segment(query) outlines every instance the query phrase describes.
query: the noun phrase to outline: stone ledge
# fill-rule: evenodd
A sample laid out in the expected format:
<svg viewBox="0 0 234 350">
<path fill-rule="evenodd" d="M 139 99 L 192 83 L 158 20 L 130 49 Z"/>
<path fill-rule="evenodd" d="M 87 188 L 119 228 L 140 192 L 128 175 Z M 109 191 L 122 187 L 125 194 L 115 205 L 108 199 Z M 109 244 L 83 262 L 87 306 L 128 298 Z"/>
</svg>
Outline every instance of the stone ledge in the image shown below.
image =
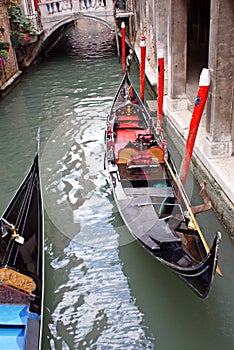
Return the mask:
<svg viewBox="0 0 234 350">
<path fill-rule="evenodd" d="M 19 71 L 16 73 L 9 79 L 7 81 L 4 85 L 2 85 L 0 89 L 1 91 L 5 91 L 8 87 L 12 85 L 15 80 L 22 74 L 22 71 Z"/>
<path fill-rule="evenodd" d="M 182 111 L 187 111 L 188 103 L 187 98 L 185 97 L 183 97 L 175 99 L 170 99 L 169 96 L 165 96 L 164 99 L 164 108 L 169 111 L 173 112 Z"/>
<path fill-rule="evenodd" d="M 198 158 L 203 166 L 218 185 L 222 190 L 228 201 L 230 201 L 229 205 L 233 207 L 234 201 L 234 185 L 232 180 L 232 176 L 234 167 L 234 157 L 209 157 L 209 149 L 206 142 L 208 142 L 205 127 L 201 122 L 199 128 L 197 135 L 196 142 L 194 148 L 194 156 Z M 188 134 L 190 122 L 192 114 L 188 109 L 182 110 L 173 111 L 169 109 L 167 103 L 165 109 L 164 107 L 164 112 L 167 117 L 167 119 L 171 125 L 181 136 L 181 140 L 184 144 L 183 151 L 184 149 Z M 148 106 L 151 111 L 151 105 L 156 105 L 156 100 L 147 102 Z M 224 146 L 231 150 L 230 144 Z M 155 113 L 155 108 L 150 112 Z M 167 96 L 163 99 L 167 101 Z"/>
<path fill-rule="evenodd" d="M 221 158 L 225 157 L 226 158 L 231 157 L 232 151 L 232 142 L 230 141 L 210 142 L 210 140 L 206 137 L 205 136 L 204 141 L 205 145 L 206 153 L 209 158 Z"/>
<path fill-rule="evenodd" d="M 207 169 L 218 184 L 222 189 L 233 205 L 234 203 L 234 186 L 233 182 L 232 177 L 234 166 L 234 157 L 218 157 L 213 158 L 209 157 L 209 150 L 207 146 L 207 140 L 205 128 L 202 124 L 200 124 L 194 148 L 194 153 L 200 160 Z M 183 111 L 171 112 L 167 114 L 168 118 L 172 124 L 183 137 L 185 143 L 187 138 L 189 127 L 190 121 L 192 113 L 188 111 Z"/>
</svg>

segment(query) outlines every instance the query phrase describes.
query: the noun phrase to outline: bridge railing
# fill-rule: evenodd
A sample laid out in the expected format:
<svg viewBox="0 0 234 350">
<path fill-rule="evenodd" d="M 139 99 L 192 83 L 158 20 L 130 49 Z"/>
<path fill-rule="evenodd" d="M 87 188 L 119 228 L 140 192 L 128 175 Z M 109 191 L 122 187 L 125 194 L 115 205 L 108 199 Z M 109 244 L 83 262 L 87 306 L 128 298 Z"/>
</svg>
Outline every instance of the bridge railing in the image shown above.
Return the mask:
<svg viewBox="0 0 234 350">
<path fill-rule="evenodd" d="M 53 31 L 63 23 L 67 23 L 69 19 L 71 20 L 76 19 L 79 13 L 86 14 L 86 9 L 85 11 L 81 5 L 84 3 L 79 0 L 42 0 L 39 4 L 39 9 L 41 25 L 43 30 L 47 34 Z M 99 18 L 105 17 L 104 21 L 108 22 L 107 16 L 111 17 L 112 19 L 110 22 L 112 25 L 113 19 L 113 15 L 112 0 L 108 0 L 106 9 L 102 7 L 96 8 L 92 8 L 92 11 L 88 11 L 87 15 L 95 17 L 95 16 Z"/>
<path fill-rule="evenodd" d="M 43 1 L 39 3 L 39 6 L 42 19 L 43 18 L 50 16 L 62 14 L 72 12 L 77 1 L 71 0 L 58 0 L 56 1 Z"/>
</svg>

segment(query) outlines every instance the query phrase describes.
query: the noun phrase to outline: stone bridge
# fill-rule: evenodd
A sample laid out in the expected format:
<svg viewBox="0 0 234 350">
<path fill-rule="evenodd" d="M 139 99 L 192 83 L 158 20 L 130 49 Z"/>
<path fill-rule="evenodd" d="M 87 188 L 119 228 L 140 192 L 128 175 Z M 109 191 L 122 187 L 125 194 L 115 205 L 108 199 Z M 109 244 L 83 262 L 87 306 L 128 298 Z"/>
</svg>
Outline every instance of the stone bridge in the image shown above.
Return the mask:
<svg viewBox="0 0 234 350">
<path fill-rule="evenodd" d="M 40 17 L 38 22 L 39 30 L 43 33 L 44 41 L 57 30 L 70 22 L 77 21 L 83 17 L 91 18 L 94 20 L 101 22 L 112 30 L 114 30 L 114 20 L 112 0 L 107 0 L 107 4 L 106 8 L 100 6 L 96 8 L 90 7 L 87 9 L 83 8 L 84 1 L 74 0 L 59 0 L 55 1 L 43 1 L 39 3 L 40 13 Z"/>
</svg>

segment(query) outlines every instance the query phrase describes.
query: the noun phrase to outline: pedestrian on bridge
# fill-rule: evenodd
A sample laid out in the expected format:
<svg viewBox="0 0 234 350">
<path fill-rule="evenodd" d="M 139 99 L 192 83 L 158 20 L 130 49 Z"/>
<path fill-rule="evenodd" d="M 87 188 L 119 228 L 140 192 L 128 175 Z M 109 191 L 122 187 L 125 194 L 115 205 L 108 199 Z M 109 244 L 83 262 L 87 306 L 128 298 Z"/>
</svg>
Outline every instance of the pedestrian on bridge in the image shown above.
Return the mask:
<svg viewBox="0 0 234 350">
<path fill-rule="evenodd" d="M 90 7 L 92 7 L 91 2 L 90 0 L 84 0 L 84 2 L 86 10 Z"/>
<path fill-rule="evenodd" d="M 103 1 L 103 5 L 106 9 L 106 0 L 95 0 L 95 8 L 102 7 L 102 3 Z"/>
</svg>

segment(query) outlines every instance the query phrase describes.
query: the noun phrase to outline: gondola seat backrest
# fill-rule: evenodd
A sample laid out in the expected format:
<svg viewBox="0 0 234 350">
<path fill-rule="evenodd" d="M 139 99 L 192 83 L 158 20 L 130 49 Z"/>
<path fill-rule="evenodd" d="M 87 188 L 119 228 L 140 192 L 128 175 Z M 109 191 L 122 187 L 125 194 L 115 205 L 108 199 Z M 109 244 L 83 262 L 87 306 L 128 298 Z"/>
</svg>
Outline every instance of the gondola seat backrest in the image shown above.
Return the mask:
<svg viewBox="0 0 234 350">
<path fill-rule="evenodd" d="M 121 149 L 120 149 L 118 153 L 118 157 L 117 162 L 119 164 L 126 164 L 127 162 L 132 156 L 140 154 L 140 151 L 132 147 L 125 147 Z"/>
<path fill-rule="evenodd" d="M 152 155 L 153 160 L 154 159 L 156 158 L 157 159 L 159 163 L 164 163 L 164 159 L 165 151 L 160 147 L 156 146 L 149 149 L 147 149 L 141 153 L 140 151 L 132 147 L 126 147 L 119 150 L 117 159 L 117 163 L 120 164 L 127 164 L 127 161 L 131 159 L 132 157 L 133 156 L 143 154 L 147 155 L 148 154 Z"/>
<path fill-rule="evenodd" d="M 158 146 L 154 146 L 156 147 L 152 147 L 148 149 L 143 152 L 145 154 L 150 154 L 152 155 L 152 159 L 153 158 L 159 159 L 158 160 L 159 163 L 163 163 L 165 162 L 164 157 L 165 157 L 165 153 L 164 149 Z"/>
</svg>

